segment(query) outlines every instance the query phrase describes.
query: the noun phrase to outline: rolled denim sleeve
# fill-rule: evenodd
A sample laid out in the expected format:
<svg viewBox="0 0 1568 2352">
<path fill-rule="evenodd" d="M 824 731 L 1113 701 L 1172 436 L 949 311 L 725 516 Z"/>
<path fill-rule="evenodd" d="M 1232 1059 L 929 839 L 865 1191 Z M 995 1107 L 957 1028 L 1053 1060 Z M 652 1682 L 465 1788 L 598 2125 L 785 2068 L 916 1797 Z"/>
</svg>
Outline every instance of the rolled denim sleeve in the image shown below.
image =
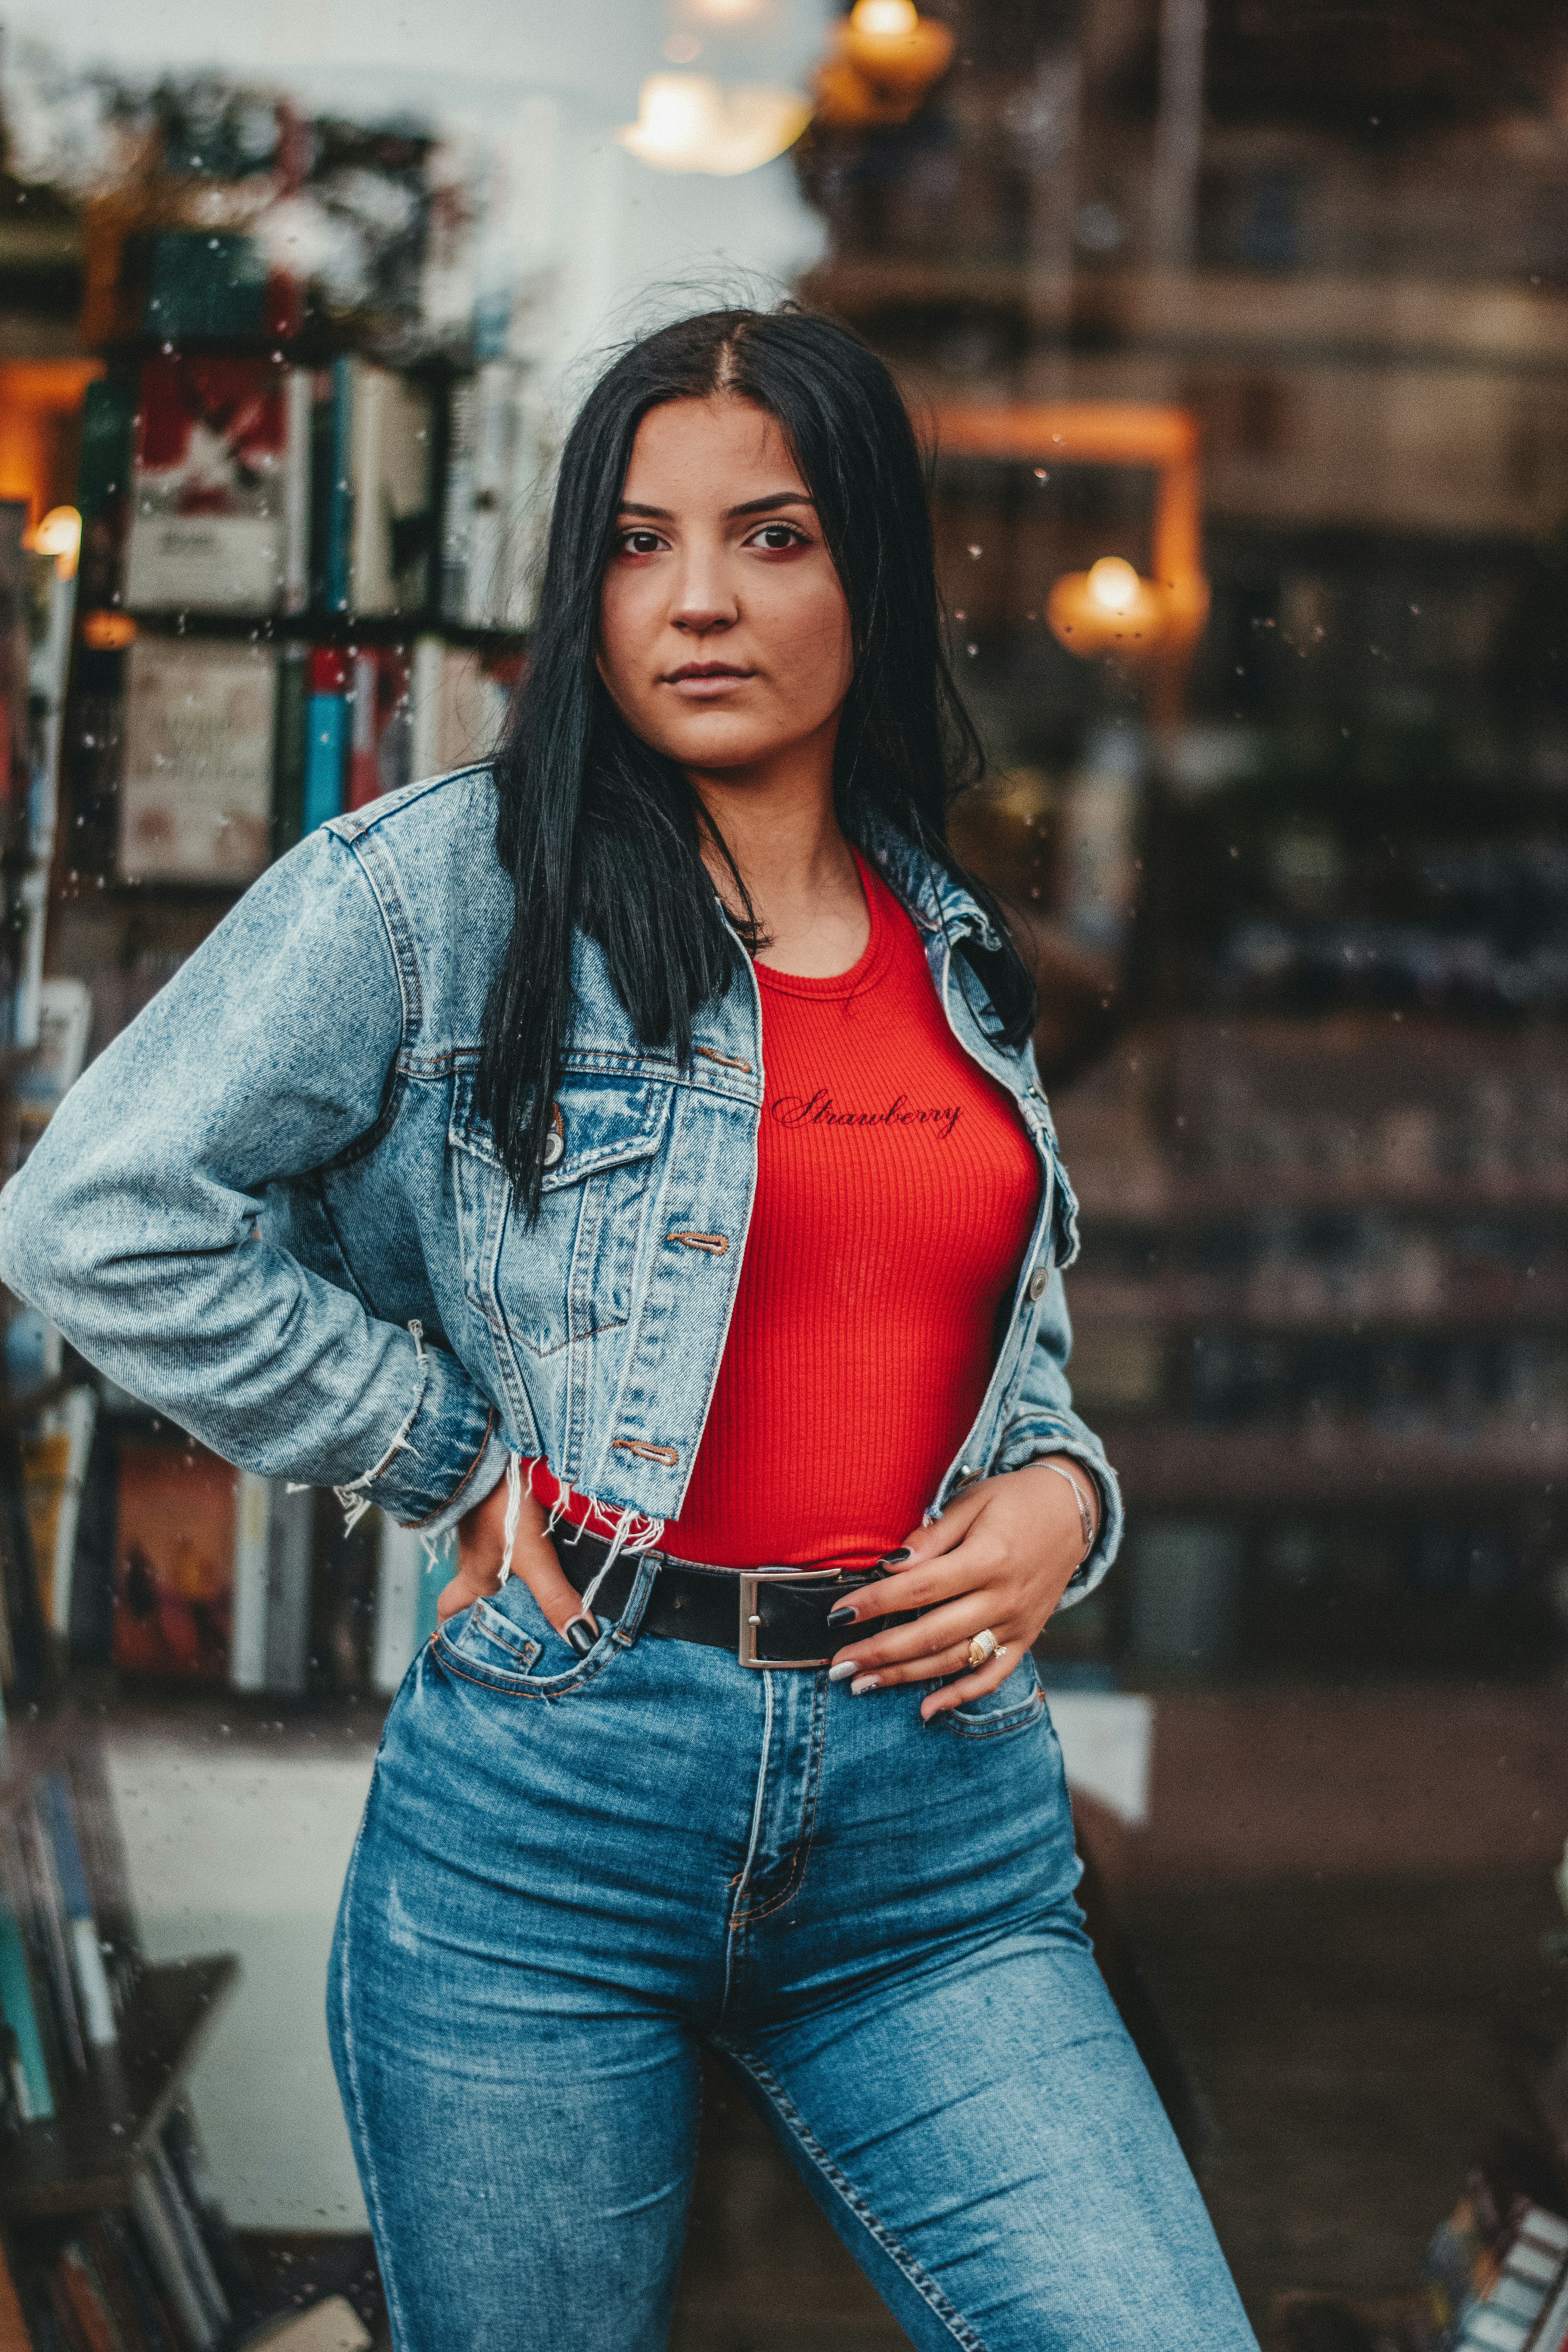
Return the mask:
<svg viewBox="0 0 1568 2352">
<path fill-rule="evenodd" d="M 994 1467 L 998 1472 L 1013 1471 L 1050 1454 L 1070 1456 L 1082 1463 L 1097 1482 L 1100 1498 L 1100 1528 L 1093 1547 L 1070 1580 L 1058 1605 L 1066 1607 L 1082 1599 L 1101 1580 L 1121 1546 L 1123 1520 L 1120 1486 L 1099 1439 L 1075 1412 L 1066 1368 L 1071 1347 L 1071 1327 L 1060 1267 L 1054 1268 L 1039 1308 L 1034 1346 L 1014 1413 L 1005 1429 Z"/>
<path fill-rule="evenodd" d="M 0 1193 L 0 1278 L 51 1318 L 87 1360 L 233 1464 L 261 1474 L 334 1487 L 352 1510 L 360 1497 L 437 1533 L 484 1492 L 506 1460 L 490 1404 L 456 1358 L 410 1328 L 378 1319 L 351 1285 L 329 1280 L 262 1237 L 262 1202 L 269 1185 L 307 1179 L 364 1135 L 391 1106 L 405 1024 L 403 987 L 379 906 L 350 849 L 320 832 L 267 872 L 131 1026 L 89 1066 L 62 1103 L 24 1168 Z"/>
</svg>

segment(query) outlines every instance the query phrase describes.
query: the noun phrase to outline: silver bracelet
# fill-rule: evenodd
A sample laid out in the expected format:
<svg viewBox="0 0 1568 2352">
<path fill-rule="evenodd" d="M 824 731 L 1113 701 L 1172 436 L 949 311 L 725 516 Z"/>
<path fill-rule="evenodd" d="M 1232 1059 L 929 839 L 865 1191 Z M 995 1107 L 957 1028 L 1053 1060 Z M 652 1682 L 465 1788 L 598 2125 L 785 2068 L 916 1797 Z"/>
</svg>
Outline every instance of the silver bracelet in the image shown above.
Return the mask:
<svg viewBox="0 0 1568 2352">
<path fill-rule="evenodd" d="M 1097 1531 L 1093 1512 L 1078 1478 L 1059 1463 L 1053 1461 L 1041 1461 L 1038 1466 L 1046 1467 L 1065 1481 L 1071 1488 L 1078 1507 L 1084 1548 L 1079 1565 L 1083 1565 L 1094 1545 Z"/>
</svg>

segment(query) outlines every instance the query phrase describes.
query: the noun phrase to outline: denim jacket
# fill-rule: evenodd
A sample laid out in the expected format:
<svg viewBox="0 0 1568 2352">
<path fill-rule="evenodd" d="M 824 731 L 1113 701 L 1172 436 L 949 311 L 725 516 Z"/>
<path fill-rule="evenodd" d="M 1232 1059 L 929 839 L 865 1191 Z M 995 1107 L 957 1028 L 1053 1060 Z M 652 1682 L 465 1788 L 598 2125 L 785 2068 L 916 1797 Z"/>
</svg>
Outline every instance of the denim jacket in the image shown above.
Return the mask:
<svg viewBox="0 0 1568 2352">
<path fill-rule="evenodd" d="M 474 1095 L 483 1009 L 513 918 L 512 888 L 494 853 L 494 783 L 483 765 L 414 785 L 317 831 L 263 876 L 142 1014 L 85 1072 L 0 1200 L 0 1277 L 52 1318 L 86 1359 L 237 1465 L 336 1489 L 351 1510 L 368 1501 L 436 1536 L 490 1489 L 512 1452 L 533 1456 L 605 1507 L 667 1520 L 679 1512 L 707 1416 L 736 1293 L 755 1183 L 763 1085 L 760 996 L 748 968 L 701 1017 L 689 1066 L 638 1042 L 590 940 L 575 945 L 576 1022 L 557 1088 L 558 1136 L 537 1223 L 527 1225 Z M 1031 1055 L 994 1043 L 997 1019 L 955 940 L 990 935 L 983 912 L 892 832 L 864 844 L 921 931 L 932 980 L 958 1041 L 1016 1100 L 1044 1167 L 1041 1206 L 976 1421 L 930 1501 L 936 1515 L 961 1485 L 1052 1452 L 1077 1455 L 1099 1479 L 1102 1530 L 1069 1598 L 1097 1580 L 1120 1540 L 1121 1505 L 1100 1444 L 1073 1412 L 1064 1368 L 1071 1340 L 1060 1271 L 1076 1252 L 1076 1213 Z M 725 1252 L 685 1245 L 690 1232 L 729 1239 Z"/>
</svg>

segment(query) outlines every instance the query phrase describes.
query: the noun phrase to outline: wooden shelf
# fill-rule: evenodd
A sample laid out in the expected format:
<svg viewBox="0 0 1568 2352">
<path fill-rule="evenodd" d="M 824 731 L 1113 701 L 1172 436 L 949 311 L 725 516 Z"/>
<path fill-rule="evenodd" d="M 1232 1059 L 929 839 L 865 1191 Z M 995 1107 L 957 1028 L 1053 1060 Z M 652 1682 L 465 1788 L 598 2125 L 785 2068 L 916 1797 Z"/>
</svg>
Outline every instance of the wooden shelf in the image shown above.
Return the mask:
<svg viewBox="0 0 1568 2352">
<path fill-rule="evenodd" d="M 16 2221 L 128 2204 L 132 2174 L 163 2120 L 209 2023 L 238 1977 L 238 1961 L 227 1954 L 149 1966 L 140 1978 L 120 2021 L 121 2040 L 113 2048 L 90 2053 L 89 2072 L 54 2084 L 58 2107 L 53 2120 L 25 2125 L 16 2137 L 0 2145 L 0 2216 Z"/>
<path fill-rule="evenodd" d="M 1146 1281 L 1068 1274 L 1068 1295 L 1076 1326 L 1156 1326 L 1175 1330 L 1218 1327 L 1289 1336 L 1357 1336 L 1381 1332 L 1429 1334 L 1531 1329 L 1568 1324 L 1568 1279 L 1478 1276 L 1446 1279 L 1429 1304 L 1399 1298 L 1396 1294 L 1344 1300 L 1272 1301 L 1252 1295 L 1247 1278 L 1169 1276 Z"/>
<path fill-rule="evenodd" d="M 1531 1174 L 1450 1175 L 1436 1171 L 1417 1180 L 1397 1180 L 1371 1173 L 1338 1176 L 1304 1170 L 1246 1172 L 1172 1173 L 1162 1185 L 1150 1179 L 1130 1192 L 1073 1180 L 1081 1214 L 1089 1225 L 1203 1223 L 1279 1212 L 1406 1211 L 1458 1218 L 1500 1212 L 1561 1212 L 1568 1210 L 1568 1174 L 1560 1169 Z"/>
<path fill-rule="evenodd" d="M 304 613 L 289 614 L 279 611 L 208 612 L 174 608 L 128 609 L 121 614 L 116 607 L 116 615 L 132 621 L 139 634 L 166 637 L 321 646 L 346 645 L 351 643 L 401 644 L 423 635 L 437 635 L 452 644 L 481 650 L 517 651 L 524 646 L 527 630 L 453 622 L 428 608 L 398 614 Z"/>
<path fill-rule="evenodd" d="M 1568 1430 L 1547 1435 L 1493 1426 L 1471 1440 L 1428 1433 L 1397 1441 L 1363 1421 L 1324 1431 L 1268 1423 L 1221 1428 L 1173 1422 L 1118 1423 L 1102 1418 L 1096 1424 L 1132 1508 L 1212 1511 L 1344 1510 L 1415 1502 L 1443 1507 L 1468 1498 L 1526 1505 L 1568 1483 Z"/>
<path fill-rule="evenodd" d="M 135 881 L 79 871 L 76 881 L 67 881 L 51 895 L 50 907 L 111 904 L 134 905 L 167 896 L 186 906 L 197 905 L 204 898 L 208 901 L 215 923 L 259 876 L 245 880 L 220 881 L 206 877 L 152 877 Z"/>
<path fill-rule="evenodd" d="M 162 356 L 271 359 L 278 352 L 286 365 L 317 368 L 331 366 L 337 359 L 358 357 L 396 374 L 447 381 L 477 373 L 479 360 L 447 351 L 429 351 L 408 356 L 379 350 L 373 337 L 346 341 L 340 326 L 326 320 L 309 317 L 290 333 L 208 334 L 153 331 L 95 340 L 89 348 L 94 356 L 111 365 L 126 365 Z"/>
</svg>

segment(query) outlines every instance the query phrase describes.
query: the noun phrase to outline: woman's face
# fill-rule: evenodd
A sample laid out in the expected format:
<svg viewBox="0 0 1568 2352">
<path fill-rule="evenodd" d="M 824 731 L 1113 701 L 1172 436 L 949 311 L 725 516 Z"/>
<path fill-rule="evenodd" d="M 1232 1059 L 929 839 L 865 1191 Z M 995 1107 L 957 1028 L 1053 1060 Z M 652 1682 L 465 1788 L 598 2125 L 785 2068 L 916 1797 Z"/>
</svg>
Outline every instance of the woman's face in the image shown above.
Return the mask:
<svg viewBox="0 0 1568 2352">
<path fill-rule="evenodd" d="M 650 411 L 637 434 L 601 598 L 598 667 L 609 692 L 636 735 L 689 771 L 729 772 L 766 761 L 826 732 L 829 746 L 852 674 L 848 609 L 811 499 L 776 421 L 742 399 L 719 396 L 674 402 Z"/>
</svg>

